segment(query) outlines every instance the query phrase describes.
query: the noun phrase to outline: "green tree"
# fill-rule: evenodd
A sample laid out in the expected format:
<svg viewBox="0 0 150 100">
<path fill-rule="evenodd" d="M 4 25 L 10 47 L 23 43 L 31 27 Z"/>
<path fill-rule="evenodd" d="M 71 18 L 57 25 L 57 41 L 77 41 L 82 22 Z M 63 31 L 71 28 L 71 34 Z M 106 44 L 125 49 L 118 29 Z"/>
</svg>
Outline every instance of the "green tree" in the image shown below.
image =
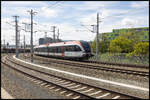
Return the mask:
<svg viewBox="0 0 150 100">
<path fill-rule="evenodd" d="M 120 34 L 120 36 L 128 39 L 131 40 L 132 48 L 131 52 L 132 51 L 133 51 L 134 44 L 135 46 L 139 41 L 140 43 L 140 37 L 142 34 L 142 33 L 135 30 L 135 29 L 131 29 L 127 32 L 124 32 Z"/>
<path fill-rule="evenodd" d="M 91 46 L 94 53 L 96 53 L 96 39 L 92 42 Z"/>
<path fill-rule="evenodd" d="M 101 53 L 105 53 L 108 52 L 108 49 L 110 41 L 109 41 L 107 36 L 105 35 L 103 36 L 102 37 L 102 38 L 99 44 L 100 45 L 100 49 L 99 49 Z"/>
<path fill-rule="evenodd" d="M 127 53 L 131 51 L 132 49 L 132 43 L 131 45 L 132 41 L 126 38 L 120 36 L 110 42 L 109 49 L 110 52 L 113 53 Z"/>
<path fill-rule="evenodd" d="M 147 42 L 140 42 L 134 46 L 134 51 L 128 54 L 127 56 L 134 56 L 132 55 L 138 56 L 142 56 L 149 55 L 149 43 Z"/>
<path fill-rule="evenodd" d="M 98 46 L 99 49 L 99 52 L 104 53 L 108 51 L 109 43 L 110 43 L 107 38 L 107 36 L 103 36 L 99 37 L 100 38 L 98 39 L 102 41 L 99 41 L 99 48 Z M 93 50 L 94 53 L 96 53 L 96 39 L 92 42 L 91 46 Z"/>
</svg>

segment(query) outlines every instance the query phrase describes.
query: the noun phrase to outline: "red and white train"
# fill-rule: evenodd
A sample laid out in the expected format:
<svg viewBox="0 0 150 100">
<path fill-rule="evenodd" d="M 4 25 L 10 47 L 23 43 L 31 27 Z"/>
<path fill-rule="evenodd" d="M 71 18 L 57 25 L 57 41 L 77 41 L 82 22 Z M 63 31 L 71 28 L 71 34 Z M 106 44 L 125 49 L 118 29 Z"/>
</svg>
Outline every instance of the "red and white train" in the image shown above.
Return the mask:
<svg viewBox="0 0 150 100">
<path fill-rule="evenodd" d="M 93 56 L 92 51 L 91 53 L 91 48 L 88 42 L 84 41 L 69 41 L 67 42 L 51 43 L 41 45 L 34 47 L 34 53 L 35 55 L 39 55 L 53 57 L 68 59 L 77 59 L 75 60 L 79 59 L 78 60 L 88 59 L 88 58 Z"/>
</svg>

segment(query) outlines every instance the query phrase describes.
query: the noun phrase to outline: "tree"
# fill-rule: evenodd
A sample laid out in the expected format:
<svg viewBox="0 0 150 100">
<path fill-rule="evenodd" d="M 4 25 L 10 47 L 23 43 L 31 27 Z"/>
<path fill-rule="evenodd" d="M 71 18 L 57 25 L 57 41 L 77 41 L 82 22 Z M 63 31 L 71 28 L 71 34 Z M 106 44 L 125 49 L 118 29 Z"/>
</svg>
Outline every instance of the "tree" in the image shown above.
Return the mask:
<svg viewBox="0 0 150 100">
<path fill-rule="evenodd" d="M 102 39 L 99 44 L 100 44 L 100 49 L 99 49 L 101 53 L 106 53 L 108 50 L 109 45 L 110 41 L 109 41 L 107 36 L 105 35 L 101 37 L 103 38 Z"/>
<path fill-rule="evenodd" d="M 94 40 L 91 45 L 91 47 L 94 53 L 96 53 L 96 41 Z"/>
<path fill-rule="evenodd" d="M 134 46 L 134 51 L 128 54 L 127 56 L 134 56 L 132 55 L 138 56 L 142 56 L 149 55 L 149 43 L 147 42 L 140 42 Z"/>
<path fill-rule="evenodd" d="M 140 37 L 142 34 L 142 33 L 135 30 L 136 29 L 131 29 L 129 30 L 127 31 L 129 32 L 124 32 L 121 34 L 120 35 L 120 36 L 128 39 L 131 40 L 132 46 L 133 47 L 135 46 L 133 45 L 136 45 L 139 41 L 140 43 Z M 133 50 L 133 48 L 131 49 Z"/>
<path fill-rule="evenodd" d="M 104 35 L 104 36 L 99 37 L 99 39 L 102 41 L 99 41 L 99 46 L 98 49 L 99 47 L 99 52 L 104 53 L 108 51 L 109 43 L 110 43 L 107 38 L 108 37 Z M 94 53 L 96 53 L 96 39 L 92 42 L 91 46 L 93 50 Z"/>
<path fill-rule="evenodd" d="M 132 49 L 132 43 L 131 45 L 132 41 L 126 38 L 120 36 L 110 42 L 109 49 L 110 52 L 113 53 L 127 53 L 131 51 Z"/>
</svg>

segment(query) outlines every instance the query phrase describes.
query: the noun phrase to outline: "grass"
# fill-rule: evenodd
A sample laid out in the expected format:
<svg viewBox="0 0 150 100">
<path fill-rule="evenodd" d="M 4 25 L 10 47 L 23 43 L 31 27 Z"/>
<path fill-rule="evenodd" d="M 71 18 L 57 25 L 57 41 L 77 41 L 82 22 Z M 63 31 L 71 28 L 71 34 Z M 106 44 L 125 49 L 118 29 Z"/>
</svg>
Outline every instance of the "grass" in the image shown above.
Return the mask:
<svg viewBox="0 0 150 100">
<path fill-rule="evenodd" d="M 102 53 L 104 54 L 100 54 L 96 59 L 96 56 L 91 57 L 89 60 L 98 61 L 102 61 L 111 62 L 118 63 L 133 64 L 138 64 L 145 65 L 149 66 L 149 56 L 141 57 L 126 57 L 126 54 L 121 53 L 123 54 L 119 53 L 121 54 L 114 54 L 106 53 Z"/>
</svg>

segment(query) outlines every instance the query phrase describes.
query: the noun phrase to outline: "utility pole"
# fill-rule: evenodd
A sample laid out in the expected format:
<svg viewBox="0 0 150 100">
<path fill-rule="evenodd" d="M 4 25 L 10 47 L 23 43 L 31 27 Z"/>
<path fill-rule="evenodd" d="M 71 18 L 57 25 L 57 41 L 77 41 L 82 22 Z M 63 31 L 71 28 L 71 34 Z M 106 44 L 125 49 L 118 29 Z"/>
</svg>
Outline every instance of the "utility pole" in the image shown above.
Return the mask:
<svg viewBox="0 0 150 100">
<path fill-rule="evenodd" d="M 24 55 L 25 53 L 25 34 L 24 36 Z"/>
<path fill-rule="evenodd" d="M 30 43 L 31 47 L 30 54 L 31 52 L 30 56 L 31 58 L 30 59 L 32 63 L 33 61 L 33 15 L 38 12 L 33 12 L 32 8 L 31 11 L 27 11 L 30 13 L 31 17 L 31 43 L 30 41 L 31 45 Z"/>
<path fill-rule="evenodd" d="M 56 42 L 55 35 L 55 30 L 56 26 L 52 26 L 53 30 L 53 36 L 54 44 Z"/>
<path fill-rule="evenodd" d="M 20 48 L 20 30 L 18 30 L 18 48 Z"/>
<path fill-rule="evenodd" d="M 57 40 L 59 43 L 59 38 L 60 32 L 59 34 L 59 30 L 58 28 Z"/>
<path fill-rule="evenodd" d="M 45 32 L 45 38 L 47 38 L 47 32 Z"/>
<path fill-rule="evenodd" d="M 4 49 L 5 47 L 5 37 L 4 39 Z"/>
<path fill-rule="evenodd" d="M 96 58 L 98 58 L 99 52 L 99 47 L 98 49 L 99 45 L 99 39 L 98 41 L 99 30 L 99 13 L 97 13 L 97 28 L 96 41 Z"/>
<path fill-rule="evenodd" d="M 19 54 L 18 49 L 18 20 L 16 19 L 20 16 L 12 16 L 15 17 L 15 22 L 16 26 L 15 24 L 16 30 L 16 56 L 18 59 L 18 52 Z"/>
</svg>

